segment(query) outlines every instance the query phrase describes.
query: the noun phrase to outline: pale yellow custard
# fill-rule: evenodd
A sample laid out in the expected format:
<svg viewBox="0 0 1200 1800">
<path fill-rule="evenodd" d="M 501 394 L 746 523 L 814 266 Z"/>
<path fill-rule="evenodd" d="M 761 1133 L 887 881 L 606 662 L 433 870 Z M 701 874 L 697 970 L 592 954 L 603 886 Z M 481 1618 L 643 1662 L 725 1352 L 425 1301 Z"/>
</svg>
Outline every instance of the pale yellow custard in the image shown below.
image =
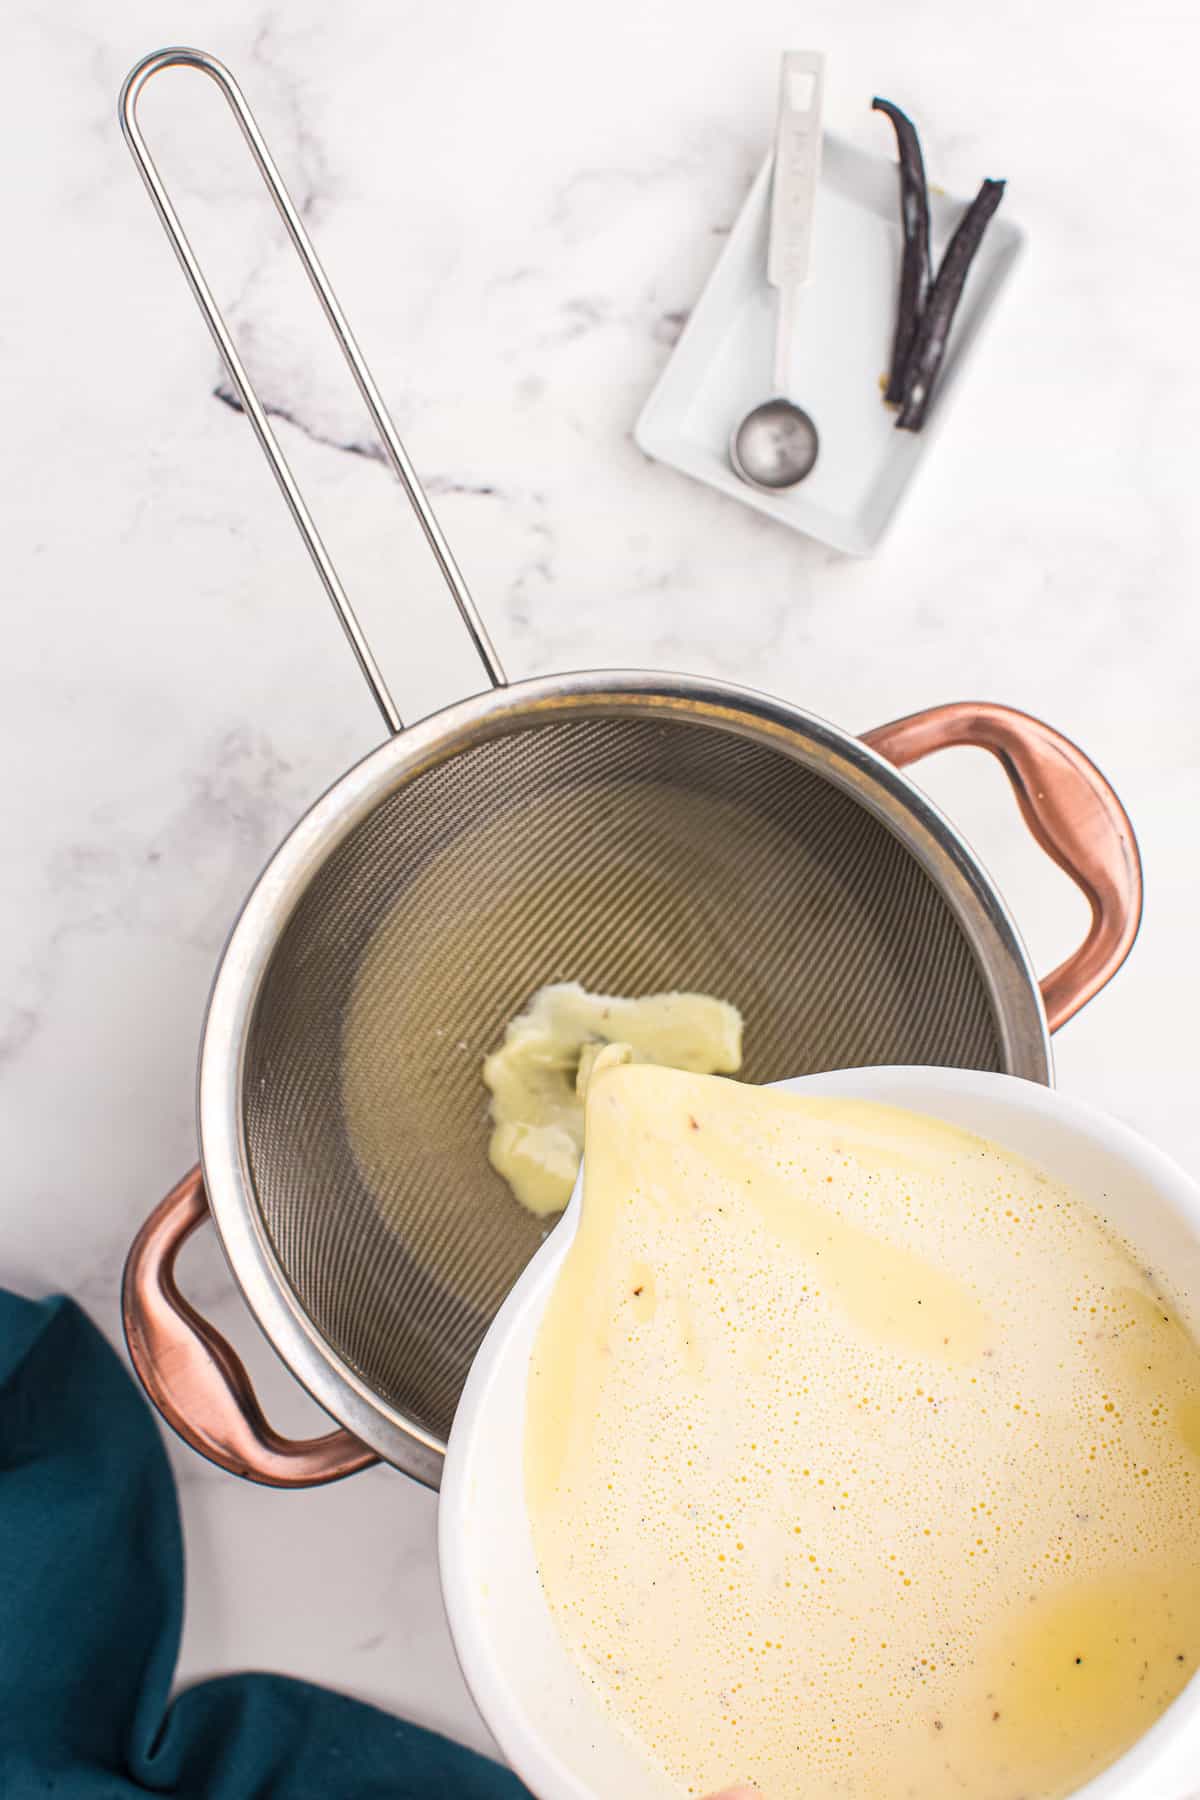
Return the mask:
<svg viewBox="0 0 1200 1800">
<path fill-rule="evenodd" d="M 540 1216 L 563 1210 L 578 1176 L 584 1140 L 584 1091 L 594 1056 L 607 1045 L 622 1043 L 631 1061 L 655 1063 L 689 1071 L 731 1073 L 741 1066 L 742 1019 L 736 1007 L 704 994 L 676 992 L 629 998 L 588 993 L 579 983 L 556 983 L 539 989 L 525 1010 L 508 1024 L 502 1045 L 484 1060 L 483 1080 L 490 1092 L 493 1130 L 488 1151 L 491 1163 L 523 1205 Z"/>
<path fill-rule="evenodd" d="M 910 1113 L 865 1104 L 800 1098 L 652 1066 L 598 1070 L 589 1092 L 583 1216 L 539 1332 L 531 1369 L 526 1446 L 527 1499 L 544 1590 L 568 1648 L 609 1711 L 688 1795 L 749 1781 L 777 1800 L 1061 1800 L 1128 1748 L 1181 1689 L 1200 1660 L 1200 1351 L 1152 1279 L 1080 1198 L 999 1147 Z"/>
</svg>

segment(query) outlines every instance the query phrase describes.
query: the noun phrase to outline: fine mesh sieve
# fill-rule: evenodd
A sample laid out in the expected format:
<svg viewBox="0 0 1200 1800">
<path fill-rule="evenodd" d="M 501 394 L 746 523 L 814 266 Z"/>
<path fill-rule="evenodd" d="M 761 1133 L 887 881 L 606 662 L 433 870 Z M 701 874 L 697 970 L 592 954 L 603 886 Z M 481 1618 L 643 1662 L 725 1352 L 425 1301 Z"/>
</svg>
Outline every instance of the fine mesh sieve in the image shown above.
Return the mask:
<svg viewBox="0 0 1200 1800">
<path fill-rule="evenodd" d="M 1119 966 L 1136 930 L 1140 887 L 1131 831 L 1116 798 L 1083 754 L 1038 722 L 996 706 L 943 707 L 874 733 L 873 748 L 793 707 L 723 684 L 647 674 L 575 674 L 510 687 L 299 221 L 230 75 L 200 51 L 167 51 L 140 64 L 127 81 L 121 115 L 132 149 L 236 387 L 394 737 L 318 801 L 271 860 L 235 928 L 216 979 L 201 1055 L 200 1122 L 204 1175 L 185 1178 L 138 1237 L 126 1275 L 126 1328 L 137 1369 L 165 1416 L 207 1455 L 255 1478 L 292 1485 L 348 1472 L 376 1452 L 431 1483 L 470 1360 L 499 1303 L 545 1233 L 490 1168 L 483 1058 L 539 985 L 557 979 L 623 995 L 689 988 L 733 1001 L 745 1016 L 745 1078 L 757 1082 L 864 1064 L 938 1063 L 1050 1079 L 1046 1015 L 1025 953 L 1000 899 L 964 842 L 885 757 L 899 764 L 955 742 L 982 745 L 1002 758 L 1034 834 L 1087 891 L 1095 918 L 1086 945 L 1045 984 L 1052 1025 L 1070 1014 Z M 203 70 L 225 93 L 312 280 L 495 686 L 402 733 L 393 704 L 144 146 L 133 111 L 142 85 L 157 69 L 180 63 Z M 177 1293 L 172 1267 L 180 1241 L 205 1214 L 205 1186 L 232 1266 L 258 1320 L 293 1371 L 346 1428 L 312 1444 L 288 1444 L 265 1424 L 234 1353 Z"/>
<path fill-rule="evenodd" d="M 659 724 L 631 715 L 533 727 L 465 750 L 391 794 L 327 860 L 285 927 L 269 963 L 250 1025 L 245 1060 L 245 1133 L 255 1195 L 274 1251 L 317 1330 L 380 1397 L 441 1439 L 472 1356 L 498 1304 L 545 1232 L 487 1165 L 488 1119 L 481 1060 L 531 993 L 546 980 L 574 979 L 599 992 L 641 994 L 679 987 L 729 998 L 745 1017 L 746 1079 L 757 1081 L 852 1064 L 922 1062 L 1000 1068 L 1000 1040 L 983 976 L 951 908 L 908 850 L 858 802 L 782 753 L 694 723 Z"/>
</svg>

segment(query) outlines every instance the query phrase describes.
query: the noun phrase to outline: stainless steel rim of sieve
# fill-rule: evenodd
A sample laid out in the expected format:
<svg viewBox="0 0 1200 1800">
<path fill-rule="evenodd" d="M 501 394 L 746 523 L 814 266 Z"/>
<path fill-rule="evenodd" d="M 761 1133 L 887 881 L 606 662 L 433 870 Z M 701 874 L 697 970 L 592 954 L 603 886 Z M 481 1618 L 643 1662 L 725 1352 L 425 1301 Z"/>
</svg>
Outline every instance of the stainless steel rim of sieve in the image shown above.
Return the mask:
<svg viewBox="0 0 1200 1800">
<path fill-rule="evenodd" d="M 203 1169 L 182 1181 L 138 1234 L 125 1274 L 125 1328 L 137 1371 L 166 1420 L 213 1461 L 258 1480 L 291 1487 L 345 1475 L 377 1456 L 436 1486 L 446 1431 L 475 1346 L 541 1233 L 487 1166 L 482 1056 L 537 984 L 567 975 L 615 992 L 703 986 L 737 1002 L 746 1014 L 749 1080 L 867 1062 L 954 1062 L 1051 1080 L 1047 1014 L 1028 955 L 997 891 L 962 837 L 896 767 L 954 743 L 984 746 L 1003 762 L 1031 830 L 1089 896 L 1094 921 L 1084 946 L 1044 984 L 1053 1024 L 1071 1015 L 1120 965 L 1138 927 L 1141 876 L 1129 821 L 1099 772 L 1066 740 L 1027 716 L 986 704 L 939 707 L 859 739 L 789 704 L 724 683 L 642 672 L 564 674 L 510 686 L 378 392 L 235 81 L 204 52 L 170 49 L 142 61 L 122 90 L 122 127 L 157 211 L 391 735 L 315 804 L 272 858 L 238 918 L 217 972 L 201 1046 L 198 1117 Z M 139 132 L 135 103 L 147 80 L 172 65 L 202 71 L 224 93 L 324 309 L 493 687 L 403 731 L 393 701 Z M 235 1353 L 178 1293 L 173 1260 L 206 1211 L 205 1193 L 233 1271 L 256 1319 L 287 1365 L 342 1429 L 298 1444 L 270 1430 Z"/>
</svg>

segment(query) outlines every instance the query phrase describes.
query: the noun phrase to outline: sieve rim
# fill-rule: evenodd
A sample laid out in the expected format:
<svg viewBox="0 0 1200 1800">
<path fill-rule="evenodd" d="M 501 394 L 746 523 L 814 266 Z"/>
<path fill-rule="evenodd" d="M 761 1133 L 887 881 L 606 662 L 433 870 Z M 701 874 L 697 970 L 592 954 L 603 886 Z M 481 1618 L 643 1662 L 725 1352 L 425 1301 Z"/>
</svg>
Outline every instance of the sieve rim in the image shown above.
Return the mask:
<svg viewBox="0 0 1200 1800">
<path fill-rule="evenodd" d="M 318 1405 L 387 1460 L 431 1488 L 439 1483 L 445 1443 L 378 1395 L 324 1337 L 296 1295 L 268 1237 L 255 1192 L 244 1122 L 245 1055 L 258 996 L 280 936 L 311 881 L 346 837 L 396 789 L 472 745 L 560 718 L 655 717 L 725 730 L 791 756 L 862 804 L 896 837 L 935 883 L 967 939 L 992 1007 L 1006 1073 L 1053 1086 L 1050 1037 L 1035 970 L 1012 916 L 982 862 L 953 824 L 905 774 L 850 732 L 784 700 L 729 682 L 660 672 L 592 670 L 531 679 L 459 701 L 385 741 L 340 776 L 300 818 L 262 870 L 233 924 L 214 976 L 202 1031 L 197 1082 L 197 1123 L 202 1168 L 216 1230 L 235 1282 L 273 1349 Z"/>
</svg>

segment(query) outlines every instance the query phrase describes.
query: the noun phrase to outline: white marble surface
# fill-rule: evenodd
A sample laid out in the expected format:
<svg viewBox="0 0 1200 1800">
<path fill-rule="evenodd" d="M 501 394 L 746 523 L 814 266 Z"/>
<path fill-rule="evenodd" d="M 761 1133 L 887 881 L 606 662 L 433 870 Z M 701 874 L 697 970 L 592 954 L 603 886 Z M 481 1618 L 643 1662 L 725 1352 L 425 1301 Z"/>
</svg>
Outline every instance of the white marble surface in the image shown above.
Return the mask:
<svg viewBox="0 0 1200 1800">
<path fill-rule="evenodd" d="M 7 772 L 0 900 L 0 1107 L 5 1183 L 0 1279 L 32 1292 L 67 1288 L 116 1336 L 119 1268 L 135 1226 L 194 1155 L 192 1072 L 205 993 L 226 926 L 263 860 L 303 806 L 379 737 L 381 728 L 245 426 L 218 398 L 215 360 L 118 136 L 113 102 L 126 67 L 165 40 L 202 41 L 236 69 L 296 191 L 513 676 L 600 663 L 705 670 L 771 689 L 855 728 L 940 700 L 988 696 L 1039 712 L 1092 750 L 1122 791 L 1142 836 L 1148 896 L 1144 934 L 1124 975 L 1060 1038 L 1060 1085 L 1108 1105 L 1200 1170 L 1194 1058 L 1196 821 L 1200 789 L 1200 513 L 1194 493 L 1200 390 L 1194 316 L 1200 281 L 1190 88 L 1200 26 L 1181 0 L 1131 13 L 1111 0 L 966 9 L 952 0 L 813 0 L 801 18 L 781 0 L 620 0 L 596 14 L 544 0 L 318 3 L 11 0 L 6 10 L 5 219 L 0 325 L 6 626 L 1 675 Z M 958 191 L 1002 173 L 1031 249 L 960 401 L 881 558 L 849 563 L 640 457 L 629 429 L 738 207 L 769 136 L 777 53 L 795 35 L 830 51 L 829 122 L 862 144 L 889 148 L 868 99 L 881 90 L 918 115 L 932 175 Z M 328 1491 L 282 1496 L 237 1483 L 173 1444 L 186 1524 L 190 1579 L 182 1674 L 257 1665 L 301 1673 L 485 1743 L 453 1663 L 436 1592 L 433 1497 L 381 1469 Z M 294 422 L 280 428 L 409 716 L 431 709 L 475 680 L 435 577 L 383 469 L 359 453 L 367 429 L 214 95 L 180 77 L 148 95 L 144 117 L 271 401 Z M 1079 932 L 1082 905 L 1022 834 L 1000 776 L 969 752 L 924 774 L 993 867 L 1045 967 Z M 210 1241 L 187 1253 L 187 1285 L 247 1352 L 284 1429 L 309 1424 L 313 1410 L 255 1340 Z"/>
</svg>

